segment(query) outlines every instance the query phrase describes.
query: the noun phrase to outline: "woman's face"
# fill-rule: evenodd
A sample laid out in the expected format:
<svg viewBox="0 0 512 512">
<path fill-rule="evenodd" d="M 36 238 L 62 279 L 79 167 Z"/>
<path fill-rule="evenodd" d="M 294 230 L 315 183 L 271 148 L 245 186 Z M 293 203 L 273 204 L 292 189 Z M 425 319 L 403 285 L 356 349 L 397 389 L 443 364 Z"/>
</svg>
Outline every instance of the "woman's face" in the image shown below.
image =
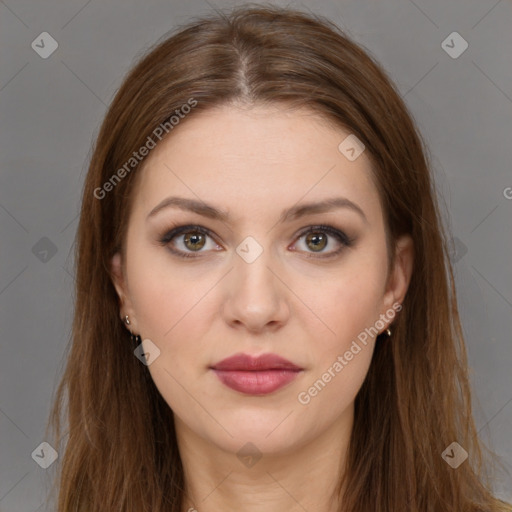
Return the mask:
<svg viewBox="0 0 512 512">
<path fill-rule="evenodd" d="M 325 434 L 350 430 L 354 400 L 369 370 L 376 334 L 388 328 L 406 292 L 412 266 L 410 239 L 400 240 L 397 263 L 388 278 L 385 226 L 378 194 L 370 173 L 370 162 L 365 152 L 355 159 L 349 141 L 338 147 L 350 133 L 323 124 L 310 110 L 289 112 L 281 108 L 257 107 L 246 110 L 226 107 L 195 114 L 173 130 L 147 157 L 137 184 L 127 233 L 125 261 L 118 253 L 112 260 L 116 288 L 122 300 L 120 316 L 129 315 L 131 332 L 141 335 L 150 358 L 148 368 L 159 391 L 173 411 L 179 436 L 189 435 L 234 453 L 249 441 L 263 453 L 276 453 L 298 448 Z M 295 366 L 285 368 L 274 360 L 250 361 L 264 354 L 274 354 Z M 222 367 L 220 362 L 240 353 L 250 357 L 245 361 Z"/>
</svg>

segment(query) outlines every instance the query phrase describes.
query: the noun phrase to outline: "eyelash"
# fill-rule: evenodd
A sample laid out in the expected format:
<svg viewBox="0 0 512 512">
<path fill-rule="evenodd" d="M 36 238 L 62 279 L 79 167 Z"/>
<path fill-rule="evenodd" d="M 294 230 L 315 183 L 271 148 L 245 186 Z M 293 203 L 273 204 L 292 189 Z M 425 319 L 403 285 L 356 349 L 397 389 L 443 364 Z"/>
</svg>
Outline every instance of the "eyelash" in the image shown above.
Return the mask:
<svg viewBox="0 0 512 512">
<path fill-rule="evenodd" d="M 335 257 L 341 253 L 344 249 L 353 246 L 355 239 L 348 236 L 343 232 L 332 226 L 326 225 L 314 225 L 307 228 L 298 235 L 297 240 L 312 232 L 319 232 L 328 234 L 334 237 L 341 243 L 342 247 L 335 252 L 324 255 L 315 255 L 311 252 L 306 258 L 325 259 Z M 184 225 L 173 227 L 162 236 L 159 240 L 159 244 L 163 246 L 168 246 L 173 239 L 181 234 L 192 232 L 196 232 L 210 237 L 215 240 L 210 230 L 198 225 Z M 171 252 L 181 258 L 195 258 L 200 257 L 190 252 L 186 253 L 168 247 Z"/>
</svg>

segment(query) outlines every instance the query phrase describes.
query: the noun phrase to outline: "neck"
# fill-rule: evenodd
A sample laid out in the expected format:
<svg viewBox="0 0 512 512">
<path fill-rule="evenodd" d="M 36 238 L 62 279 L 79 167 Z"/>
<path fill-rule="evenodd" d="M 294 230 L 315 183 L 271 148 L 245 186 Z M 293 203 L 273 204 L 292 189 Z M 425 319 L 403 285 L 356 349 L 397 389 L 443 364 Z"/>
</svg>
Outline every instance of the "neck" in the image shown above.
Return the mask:
<svg viewBox="0 0 512 512">
<path fill-rule="evenodd" d="M 243 510 L 247 512 L 274 512 L 286 510 L 290 512 L 336 512 L 340 510 L 340 501 L 336 491 L 345 463 L 353 416 L 351 415 L 342 423 L 335 423 L 329 432 L 325 432 L 299 446 L 294 446 L 286 451 L 260 452 L 248 445 L 242 453 L 227 450 L 197 435 L 175 418 L 177 438 L 185 476 L 185 497 L 182 512 L 215 512 L 231 510 Z"/>
</svg>

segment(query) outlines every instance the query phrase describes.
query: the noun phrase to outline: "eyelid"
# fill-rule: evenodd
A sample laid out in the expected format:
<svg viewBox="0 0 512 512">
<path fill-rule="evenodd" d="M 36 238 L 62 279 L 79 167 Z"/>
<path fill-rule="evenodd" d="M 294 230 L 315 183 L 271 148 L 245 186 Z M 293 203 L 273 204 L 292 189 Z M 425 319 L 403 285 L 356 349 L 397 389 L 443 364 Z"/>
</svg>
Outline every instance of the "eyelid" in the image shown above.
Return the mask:
<svg viewBox="0 0 512 512">
<path fill-rule="evenodd" d="M 192 224 L 176 225 L 172 226 L 165 231 L 164 235 L 160 237 L 160 241 L 168 243 L 175 237 L 183 233 L 189 232 L 196 231 L 209 236 L 215 240 L 215 237 L 209 229 L 200 225 Z"/>
<path fill-rule="evenodd" d="M 352 243 L 354 239 L 350 237 L 342 230 L 333 226 L 325 224 L 319 224 L 315 225 L 311 225 L 303 229 L 296 238 L 300 238 L 309 233 L 317 231 L 324 232 L 336 237 L 340 238 L 342 243 L 346 243 L 348 245 Z"/>
</svg>

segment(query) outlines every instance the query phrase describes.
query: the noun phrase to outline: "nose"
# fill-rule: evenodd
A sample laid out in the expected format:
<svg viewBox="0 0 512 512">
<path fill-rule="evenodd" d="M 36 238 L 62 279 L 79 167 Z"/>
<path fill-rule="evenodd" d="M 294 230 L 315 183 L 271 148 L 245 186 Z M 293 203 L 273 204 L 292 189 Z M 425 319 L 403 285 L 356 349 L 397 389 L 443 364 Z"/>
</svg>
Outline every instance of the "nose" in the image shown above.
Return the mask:
<svg viewBox="0 0 512 512">
<path fill-rule="evenodd" d="M 252 333 L 273 332 L 283 327 L 287 322 L 290 316 L 289 291 L 282 278 L 275 269 L 268 252 L 264 251 L 253 263 L 248 263 L 235 254 L 234 269 L 227 275 L 224 281 L 226 301 L 224 301 L 222 313 L 224 319 L 230 326 L 241 330 L 244 329 Z"/>
</svg>

